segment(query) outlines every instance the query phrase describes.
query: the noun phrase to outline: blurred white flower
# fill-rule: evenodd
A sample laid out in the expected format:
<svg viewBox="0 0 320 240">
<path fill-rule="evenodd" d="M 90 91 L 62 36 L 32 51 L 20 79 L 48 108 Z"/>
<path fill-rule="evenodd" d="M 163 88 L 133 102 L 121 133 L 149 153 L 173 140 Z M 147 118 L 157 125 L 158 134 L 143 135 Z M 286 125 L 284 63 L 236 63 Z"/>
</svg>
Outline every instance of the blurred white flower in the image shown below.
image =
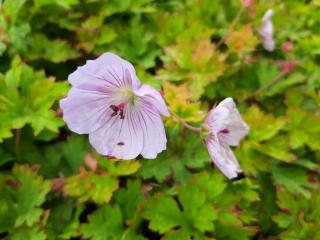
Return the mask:
<svg viewBox="0 0 320 240">
<path fill-rule="evenodd" d="M 275 43 L 273 37 L 273 25 L 271 19 L 273 15 L 273 10 L 271 9 L 269 9 L 264 15 L 262 19 L 262 23 L 260 29 L 259 28 L 259 33 L 262 39 L 262 43 L 264 48 L 268 51 L 273 51 L 275 48 Z"/>
</svg>

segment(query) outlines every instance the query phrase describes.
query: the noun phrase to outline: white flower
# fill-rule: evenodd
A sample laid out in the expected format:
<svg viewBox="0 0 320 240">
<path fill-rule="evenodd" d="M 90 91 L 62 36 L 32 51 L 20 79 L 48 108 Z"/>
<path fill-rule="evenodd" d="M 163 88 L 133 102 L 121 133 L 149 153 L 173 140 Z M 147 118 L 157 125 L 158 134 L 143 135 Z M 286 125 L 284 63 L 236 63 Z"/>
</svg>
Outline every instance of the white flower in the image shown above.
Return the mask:
<svg viewBox="0 0 320 240">
<path fill-rule="evenodd" d="M 271 19 L 273 15 L 273 10 L 271 9 L 269 9 L 264 15 L 262 19 L 262 23 L 260 29 L 259 28 L 259 33 L 262 39 L 262 43 L 264 48 L 268 51 L 273 51 L 275 48 L 275 43 L 273 37 L 273 25 Z"/>
<path fill-rule="evenodd" d="M 237 160 L 229 146 L 237 146 L 242 138 L 248 133 L 249 129 L 248 125 L 243 121 L 240 115 L 232 98 L 226 98 L 216 107 L 211 110 L 208 115 L 204 124 L 204 128 L 210 132 L 205 139 L 206 146 L 211 157 L 215 165 L 230 179 L 236 179 L 244 175 L 243 174 Z"/>
</svg>

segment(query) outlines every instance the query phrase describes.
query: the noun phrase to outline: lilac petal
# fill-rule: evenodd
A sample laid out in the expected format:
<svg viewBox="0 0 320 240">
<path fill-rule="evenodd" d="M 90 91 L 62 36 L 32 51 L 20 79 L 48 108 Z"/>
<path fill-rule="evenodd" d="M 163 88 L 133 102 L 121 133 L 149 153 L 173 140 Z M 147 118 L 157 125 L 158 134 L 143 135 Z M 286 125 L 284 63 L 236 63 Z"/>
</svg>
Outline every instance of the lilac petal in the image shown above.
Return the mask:
<svg viewBox="0 0 320 240">
<path fill-rule="evenodd" d="M 106 94 L 108 90 L 102 86 L 96 85 L 83 84 L 77 87 L 73 87 L 69 92 L 67 97 L 61 100 L 60 101 L 60 106 L 63 111 L 63 118 L 66 123 L 71 130 L 77 133 L 82 134 L 89 133 L 90 131 L 94 131 L 103 125 L 106 120 L 105 119 L 112 114 L 111 110 L 108 106 L 112 103 L 112 98 Z"/>
<path fill-rule="evenodd" d="M 207 125 L 211 130 L 213 133 L 217 133 L 226 128 L 226 119 L 228 119 L 230 113 L 229 109 L 226 108 L 221 106 L 221 102 L 217 107 L 213 108 L 209 113 L 206 120 Z"/>
<path fill-rule="evenodd" d="M 111 88 L 119 88 L 128 86 L 131 87 L 135 87 L 139 86 L 140 82 L 136 75 L 134 68 L 130 63 L 124 60 L 118 56 L 114 54 L 110 53 L 106 53 L 94 60 L 88 60 L 84 66 L 79 67 L 76 71 L 69 75 L 68 80 L 73 86 L 77 86 L 84 83 L 92 83 L 103 84 Z"/>
<path fill-rule="evenodd" d="M 215 109 L 211 110 L 207 119 L 207 124 L 213 134 L 218 134 L 219 138 L 222 142 L 226 143 L 232 146 L 237 146 L 242 138 L 243 138 L 248 134 L 249 128 L 242 118 L 232 98 L 225 98 Z"/>
<path fill-rule="evenodd" d="M 273 10 L 272 9 L 268 9 L 266 13 L 264 15 L 262 19 L 263 22 L 270 21 L 273 15 Z"/>
<path fill-rule="evenodd" d="M 264 15 L 262 19 L 262 24 L 259 30 L 259 33 L 262 39 L 263 46 L 266 50 L 271 51 L 272 51 L 275 49 L 275 45 L 273 37 L 273 25 L 271 19 L 273 15 L 273 12 L 270 8 Z"/>
<path fill-rule="evenodd" d="M 156 158 L 157 154 L 166 149 L 166 141 L 167 143 L 164 127 L 160 115 L 156 113 L 152 112 L 153 111 L 147 107 L 149 106 L 143 106 L 138 112 L 138 122 L 142 129 L 143 133 L 143 148 L 141 154 L 144 158 L 151 159 Z"/>
<path fill-rule="evenodd" d="M 166 116 L 170 116 L 170 114 L 166 105 L 160 93 L 155 89 L 149 86 L 150 85 L 142 84 L 138 89 L 134 89 L 134 93 L 138 96 L 142 97 L 145 103 L 151 106 L 160 114 Z"/>
<path fill-rule="evenodd" d="M 238 163 L 238 162 L 229 146 L 220 142 L 219 141 L 218 137 L 214 135 L 210 135 L 206 140 L 206 144 L 209 154 L 211 157 L 215 165 L 219 168 L 222 173 L 230 179 L 236 178 L 242 171 Z"/>
<path fill-rule="evenodd" d="M 141 152 L 143 147 L 143 133 L 141 127 L 138 122 L 136 112 L 128 105 L 124 110 L 125 119 L 120 119 L 120 116 L 115 116 L 111 118 L 100 128 L 93 132 L 89 133 L 89 138 L 90 142 L 97 152 L 101 154 L 115 157 L 119 159 L 127 160 L 136 158 Z"/>
<path fill-rule="evenodd" d="M 266 50 L 271 52 L 272 51 L 275 49 L 275 43 L 273 39 L 274 38 L 267 38 L 263 39 L 263 43 L 262 41 L 263 46 Z"/>
</svg>

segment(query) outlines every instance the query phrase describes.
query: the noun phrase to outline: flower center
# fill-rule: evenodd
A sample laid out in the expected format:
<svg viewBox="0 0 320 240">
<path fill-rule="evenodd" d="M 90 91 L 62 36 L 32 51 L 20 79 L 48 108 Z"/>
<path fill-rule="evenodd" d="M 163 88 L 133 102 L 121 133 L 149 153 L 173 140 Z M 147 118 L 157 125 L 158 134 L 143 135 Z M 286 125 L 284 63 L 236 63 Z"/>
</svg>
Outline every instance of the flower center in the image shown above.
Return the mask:
<svg viewBox="0 0 320 240">
<path fill-rule="evenodd" d="M 111 117 L 113 117 L 119 114 L 120 118 L 120 119 L 124 119 L 124 112 L 123 110 L 125 105 L 123 104 L 125 103 L 122 103 L 118 105 L 110 105 L 110 107 L 113 111 L 113 114 L 112 112 Z"/>
<path fill-rule="evenodd" d="M 120 102 L 119 104 L 115 105 L 110 105 L 110 107 L 113 111 L 113 114 L 112 112 L 111 117 L 118 115 L 120 116 L 120 119 L 124 119 L 124 109 L 127 104 L 131 104 L 133 106 L 135 105 L 137 98 L 137 97 L 132 90 L 133 89 L 126 87 L 128 88 L 123 88 L 118 90 L 116 94 L 116 98 L 118 102 Z"/>
<path fill-rule="evenodd" d="M 127 87 L 125 88 L 119 89 L 118 94 L 117 92 L 117 97 L 121 103 L 125 104 L 123 105 L 130 104 L 134 105 L 136 101 L 137 97 L 134 92 L 133 92 L 131 88 Z"/>
</svg>

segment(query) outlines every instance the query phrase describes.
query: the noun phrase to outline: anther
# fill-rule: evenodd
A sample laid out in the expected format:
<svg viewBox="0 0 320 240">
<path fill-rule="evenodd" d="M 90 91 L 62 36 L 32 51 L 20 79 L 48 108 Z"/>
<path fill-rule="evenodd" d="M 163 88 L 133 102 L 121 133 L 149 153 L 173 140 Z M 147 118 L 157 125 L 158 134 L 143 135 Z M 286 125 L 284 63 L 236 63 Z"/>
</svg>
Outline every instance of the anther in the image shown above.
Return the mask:
<svg viewBox="0 0 320 240">
<path fill-rule="evenodd" d="M 117 106 L 113 105 L 111 105 L 110 108 L 114 111 L 111 115 L 111 117 L 113 117 L 117 115 L 119 110 L 119 108 Z"/>
<path fill-rule="evenodd" d="M 110 105 L 110 108 L 114 111 L 111 115 L 111 117 L 113 117 L 119 114 L 120 118 L 120 119 L 124 119 L 124 113 L 123 109 L 125 105 L 122 103 L 117 106 L 115 105 Z"/>
<path fill-rule="evenodd" d="M 120 114 L 120 119 L 124 119 L 124 114 L 122 109 L 120 109 L 120 113 L 119 116 Z"/>
</svg>

